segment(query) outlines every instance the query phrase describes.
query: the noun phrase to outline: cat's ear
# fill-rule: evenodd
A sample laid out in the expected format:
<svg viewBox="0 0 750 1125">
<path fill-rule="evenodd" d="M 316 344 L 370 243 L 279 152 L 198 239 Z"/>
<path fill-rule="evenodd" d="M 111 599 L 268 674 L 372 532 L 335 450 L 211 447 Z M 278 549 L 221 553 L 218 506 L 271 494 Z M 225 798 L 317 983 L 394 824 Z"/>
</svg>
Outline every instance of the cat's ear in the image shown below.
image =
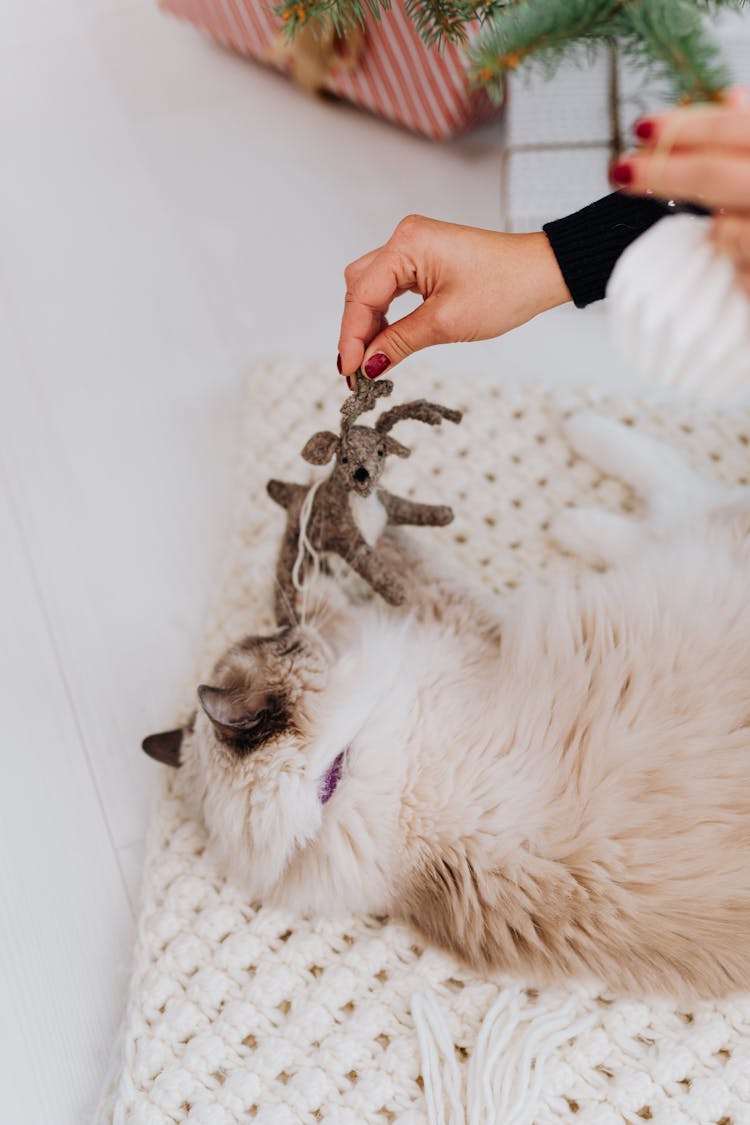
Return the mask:
<svg viewBox="0 0 750 1125">
<path fill-rule="evenodd" d="M 407 458 L 411 455 L 411 450 L 389 435 L 385 435 L 383 439 L 387 455 L 394 455 L 403 458 Z"/>
<path fill-rule="evenodd" d="M 339 436 L 329 431 L 320 431 L 309 438 L 300 455 L 308 462 L 315 465 L 323 465 L 330 461 L 339 442 Z"/>
<path fill-rule="evenodd" d="M 142 743 L 142 749 L 151 757 L 161 763 L 176 768 L 180 766 L 180 750 L 184 733 L 182 729 L 178 729 L 147 736 Z"/>
<path fill-rule="evenodd" d="M 255 732 L 259 733 L 274 709 L 275 699 L 269 692 L 260 689 L 238 692 L 232 689 L 200 685 L 197 690 L 201 706 L 219 734 L 233 738 L 251 735 Z"/>
</svg>

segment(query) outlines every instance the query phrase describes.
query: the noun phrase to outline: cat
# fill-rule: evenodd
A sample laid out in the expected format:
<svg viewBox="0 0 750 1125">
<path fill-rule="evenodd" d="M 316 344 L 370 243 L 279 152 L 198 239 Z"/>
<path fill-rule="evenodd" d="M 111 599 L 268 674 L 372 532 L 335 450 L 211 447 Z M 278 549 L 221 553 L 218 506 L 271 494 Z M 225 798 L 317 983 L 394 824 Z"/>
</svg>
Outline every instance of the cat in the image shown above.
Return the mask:
<svg viewBox="0 0 750 1125">
<path fill-rule="evenodd" d="M 562 576 L 547 589 L 530 582 L 502 601 L 468 590 L 462 577 L 441 570 L 398 528 L 382 540 L 409 589 L 409 612 L 377 602 L 353 606 L 325 575 L 312 592 L 310 618 L 267 637 L 250 637 L 228 650 L 199 692 L 200 705 L 190 729 L 150 737 L 143 748 L 181 767 L 186 789 L 228 871 L 253 900 L 309 913 L 366 912 L 400 919 L 477 970 L 514 974 L 534 983 L 593 976 L 621 993 L 715 997 L 750 987 L 750 491 L 701 480 L 671 448 L 588 411 L 567 421 L 567 438 L 578 453 L 631 486 L 647 503 L 643 519 L 578 508 L 562 511 L 551 530 L 562 547 L 602 565 L 575 582 Z"/>
</svg>

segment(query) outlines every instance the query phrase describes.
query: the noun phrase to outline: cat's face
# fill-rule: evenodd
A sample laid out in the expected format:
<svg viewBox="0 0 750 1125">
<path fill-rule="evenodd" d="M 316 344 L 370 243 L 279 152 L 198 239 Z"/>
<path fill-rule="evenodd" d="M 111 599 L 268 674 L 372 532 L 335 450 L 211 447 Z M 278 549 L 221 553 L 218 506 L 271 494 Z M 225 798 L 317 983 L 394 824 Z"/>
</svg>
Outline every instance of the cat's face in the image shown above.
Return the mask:
<svg viewBox="0 0 750 1125">
<path fill-rule="evenodd" d="M 144 749 L 153 756 L 180 767 L 190 799 L 204 821 L 228 868 L 259 898 L 267 897 L 283 874 L 294 852 L 312 842 L 320 830 L 324 806 L 334 794 L 341 776 L 344 746 L 339 745 L 331 724 L 325 689 L 336 661 L 335 651 L 313 626 L 284 628 L 270 637 L 251 637 L 230 649 L 215 667 L 210 683 L 197 688 L 200 706 L 191 727 L 184 731 L 152 736 L 144 741 Z"/>
</svg>

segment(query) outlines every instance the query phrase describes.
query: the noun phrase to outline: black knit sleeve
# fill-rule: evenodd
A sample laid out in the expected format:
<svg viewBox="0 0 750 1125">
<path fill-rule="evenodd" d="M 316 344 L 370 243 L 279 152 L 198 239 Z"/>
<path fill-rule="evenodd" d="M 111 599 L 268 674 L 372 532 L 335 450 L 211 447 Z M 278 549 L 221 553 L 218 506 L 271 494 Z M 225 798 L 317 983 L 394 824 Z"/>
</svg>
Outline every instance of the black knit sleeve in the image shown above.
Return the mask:
<svg viewBox="0 0 750 1125">
<path fill-rule="evenodd" d="M 640 235 L 661 218 L 674 213 L 675 207 L 655 199 L 628 196 L 615 192 L 566 217 L 545 224 L 543 229 L 547 236 L 575 305 L 581 308 L 604 297 L 608 281 L 620 254 Z"/>
</svg>

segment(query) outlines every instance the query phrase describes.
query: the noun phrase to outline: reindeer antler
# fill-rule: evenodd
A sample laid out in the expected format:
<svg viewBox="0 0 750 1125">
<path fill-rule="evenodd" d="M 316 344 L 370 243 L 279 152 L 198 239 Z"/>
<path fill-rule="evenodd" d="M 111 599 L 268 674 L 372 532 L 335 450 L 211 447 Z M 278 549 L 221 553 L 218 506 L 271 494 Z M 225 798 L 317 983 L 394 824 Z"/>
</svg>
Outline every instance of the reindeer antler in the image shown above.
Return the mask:
<svg viewBox="0 0 750 1125">
<path fill-rule="evenodd" d="M 390 396 L 394 387 L 393 381 L 385 379 L 375 381 L 367 379 L 359 369 L 353 377 L 356 383 L 356 390 L 345 400 L 340 409 L 343 419 L 341 426 L 342 435 L 350 428 L 355 419 L 364 413 L 375 408 L 378 398 Z"/>
<path fill-rule="evenodd" d="M 431 425 L 439 425 L 444 419 L 457 424 L 462 420 L 462 412 L 420 399 L 393 407 L 381 415 L 375 423 L 375 428 L 378 432 L 385 433 L 389 432 L 397 422 L 409 419 L 416 420 Z"/>
</svg>

